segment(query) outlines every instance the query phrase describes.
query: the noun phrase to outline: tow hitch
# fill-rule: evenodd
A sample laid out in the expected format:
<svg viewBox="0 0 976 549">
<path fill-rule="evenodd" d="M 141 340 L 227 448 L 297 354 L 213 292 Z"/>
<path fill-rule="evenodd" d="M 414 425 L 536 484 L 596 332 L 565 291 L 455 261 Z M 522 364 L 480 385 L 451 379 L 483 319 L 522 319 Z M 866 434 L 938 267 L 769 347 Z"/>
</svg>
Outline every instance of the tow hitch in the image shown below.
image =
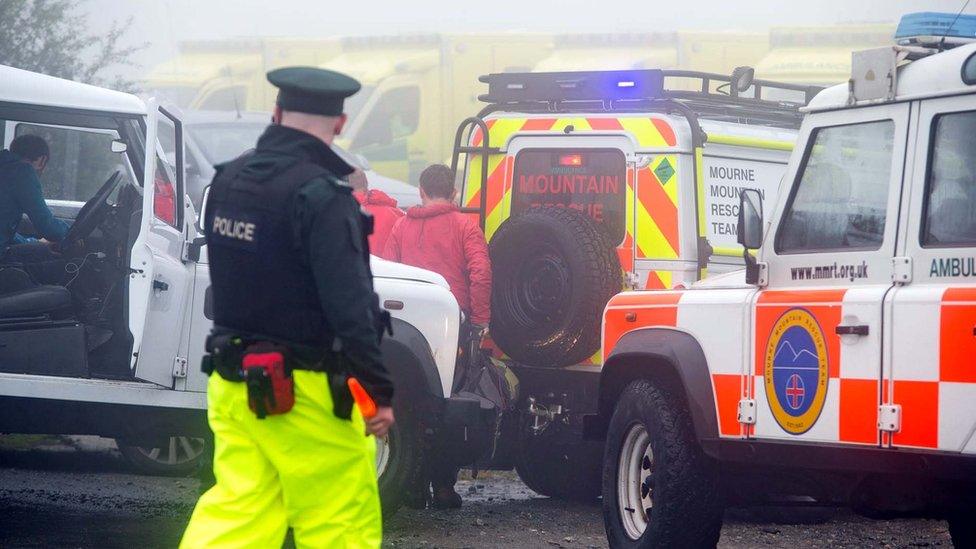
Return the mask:
<svg viewBox="0 0 976 549">
<path fill-rule="evenodd" d="M 548 406 L 538 403 L 535 397 L 529 397 L 527 412 L 533 417 L 531 428 L 533 434 L 538 435 L 547 428 L 550 424 L 566 414 L 569 411 L 561 404 L 556 404 Z M 563 395 L 564 402 L 567 395 Z M 561 420 L 566 422 L 566 417 Z"/>
</svg>

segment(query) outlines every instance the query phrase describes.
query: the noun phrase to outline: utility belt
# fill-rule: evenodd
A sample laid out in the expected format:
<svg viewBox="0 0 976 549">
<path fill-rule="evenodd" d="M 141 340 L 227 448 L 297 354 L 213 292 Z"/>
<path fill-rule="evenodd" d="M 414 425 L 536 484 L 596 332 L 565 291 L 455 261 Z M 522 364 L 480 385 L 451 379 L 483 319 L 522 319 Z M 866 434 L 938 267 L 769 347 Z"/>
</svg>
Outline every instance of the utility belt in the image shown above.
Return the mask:
<svg viewBox="0 0 976 549">
<path fill-rule="evenodd" d="M 294 380 L 292 374 L 294 370 L 322 372 L 327 375 L 333 402 L 333 414 L 342 419 L 350 419 L 354 401 L 348 385 L 350 366 L 348 360 L 342 353 L 320 351 L 274 341 L 270 338 L 245 336 L 240 334 L 215 331 L 208 336 L 201 368 L 208 376 L 215 372 L 229 382 L 242 382 L 246 384 L 249 407 L 260 420 L 267 416 L 287 413 L 294 405 Z"/>
</svg>

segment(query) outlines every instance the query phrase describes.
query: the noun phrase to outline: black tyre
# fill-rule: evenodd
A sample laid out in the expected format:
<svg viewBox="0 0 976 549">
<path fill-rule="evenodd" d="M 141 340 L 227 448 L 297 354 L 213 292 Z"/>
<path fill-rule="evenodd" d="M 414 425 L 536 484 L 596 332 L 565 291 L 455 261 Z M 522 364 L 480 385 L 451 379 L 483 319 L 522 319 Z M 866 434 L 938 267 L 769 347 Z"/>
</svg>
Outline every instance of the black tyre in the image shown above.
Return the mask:
<svg viewBox="0 0 976 549">
<path fill-rule="evenodd" d="M 973 514 L 971 513 L 957 511 L 951 514 L 948 518 L 948 525 L 950 534 L 954 547 L 959 548 L 971 548 L 976 547 L 976 524 L 973 520 Z"/>
<path fill-rule="evenodd" d="M 716 485 L 714 467 L 702 453 L 694 437 L 690 418 L 681 401 L 665 390 L 646 380 L 636 380 L 625 388 L 620 397 L 609 425 L 603 475 L 603 515 L 610 547 L 658 548 L 675 547 L 691 548 L 714 547 L 719 539 L 722 521 L 722 507 Z"/>
<path fill-rule="evenodd" d="M 614 250 L 603 230 L 583 213 L 567 208 L 539 207 L 505 221 L 492 238 L 490 249 L 493 272 L 492 317 L 491 331 L 493 339 L 504 352 L 517 361 L 539 367 L 560 367 L 578 363 L 592 356 L 599 349 L 602 313 L 607 301 L 622 288 L 621 268 Z"/>
<path fill-rule="evenodd" d="M 546 430 L 539 435 L 526 434 L 522 437 L 516 458 L 516 470 L 521 480 L 531 489 L 541 495 L 557 499 L 586 503 L 595 503 L 601 494 L 602 446 L 598 443 L 578 441 L 574 444 L 560 443 Z"/>
<path fill-rule="evenodd" d="M 382 507 L 383 517 L 390 517 L 409 499 L 418 497 L 418 491 L 426 487 L 422 484 L 424 448 L 421 428 L 414 415 L 407 410 L 395 409 L 396 420 L 385 439 L 377 439 L 377 464 L 378 484 Z"/>
<path fill-rule="evenodd" d="M 203 438 L 180 436 L 175 436 L 164 439 L 156 446 L 140 446 L 134 443 L 130 444 L 123 440 L 116 440 L 121 453 L 130 464 L 140 473 L 159 476 L 185 476 L 198 471 L 202 460 L 206 459 L 207 443 Z"/>
</svg>

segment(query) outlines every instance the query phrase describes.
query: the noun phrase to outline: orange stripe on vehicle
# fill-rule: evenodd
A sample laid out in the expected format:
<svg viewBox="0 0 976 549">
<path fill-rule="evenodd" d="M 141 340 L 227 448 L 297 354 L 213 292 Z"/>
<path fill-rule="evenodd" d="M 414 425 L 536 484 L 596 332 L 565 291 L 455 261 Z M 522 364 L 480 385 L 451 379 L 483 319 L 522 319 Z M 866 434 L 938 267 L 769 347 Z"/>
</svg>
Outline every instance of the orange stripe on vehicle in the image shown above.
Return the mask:
<svg viewBox="0 0 976 549">
<path fill-rule="evenodd" d="M 948 288 L 944 293 L 942 298 L 943 302 L 976 302 L 976 288 Z"/>
<path fill-rule="evenodd" d="M 773 290 L 761 292 L 758 302 L 761 304 L 784 304 L 807 303 L 838 303 L 842 302 L 847 289 L 839 289 L 837 290 Z"/>
<path fill-rule="evenodd" d="M 493 234 L 500 226 L 507 216 L 510 209 L 512 185 L 511 170 L 514 161 L 513 157 L 505 157 L 503 161 L 496 166 L 488 180 L 489 194 L 485 226 L 487 239 L 490 239 Z"/>
<path fill-rule="evenodd" d="M 741 425 L 738 419 L 738 403 L 741 398 L 741 375 L 735 374 L 712 374 L 712 379 L 719 424 L 720 434 L 728 436 L 741 436 L 742 432 Z"/>
<path fill-rule="evenodd" d="M 656 271 L 649 271 L 648 274 L 647 280 L 645 285 L 645 289 L 652 290 L 659 290 L 670 289 L 667 284 L 663 281 Z"/>
<path fill-rule="evenodd" d="M 677 308 L 676 303 L 680 296 L 680 292 L 675 295 L 663 298 L 663 302 L 659 304 L 653 304 L 653 298 L 644 302 L 643 306 L 631 308 L 609 309 L 605 310 L 603 350 L 606 355 L 610 353 L 620 338 L 626 333 L 639 328 L 657 326 L 677 326 Z M 663 294 L 666 292 L 646 292 L 650 294 Z M 674 304 L 666 303 L 674 300 Z"/>
<path fill-rule="evenodd" d="M 619 120 L 615 118 L 587 118 L 588 122 L 593 130 L 603 131 L 622 130 L 623 128 Z"/>
<path fill-rule="evenodd" d="M 520 130 L 525 131 L 546 131 L 551 129 L 556 124 L 556 119 L 550 118 L 535 118 L 533 119 L 527 119 Z"/>
<path fill-rule="evenodd" d="M 901 429 L 893 435 L 893 445 L 898 446 L 909 446 L 929 448 L 936 448 L 938 443 L 939 382 L 894 380 L 893 403 L 901 405 L 902 409 L 901 417 L 902 421 Z"/>
<path fill-rule="evenodd" d="M 625 307 L 632 306 L 636 307 L 649 306 L 677 306 L 684 292 L 679 291 L 669 291 L 667 292 L 638 292 L 622 293 L 615 296 L 609 301 L 607 307 Z"/>
<path fill-rule="evenodd" d="M 481 190 L 479 187 L 474 193 L 466 203 L 466 207 L 479 207 L 481 194 Z"/>
<path fill-rule="evenodd" d="M 651 118 L 651 121 L 658 131 L 666 144 L 669 146 L 676 146 L 676 136 L 671 126 L 664 120 L 656 118 Z"/>
<path fill-rule="evenodd" d="M 482 142 L 483 136 L 480 126 L 476 126 L 471 136 L 471 145 L 476 146 L 480 146 Z M 494 125 L 496 121 L 495 119 L 490 119 L 485 122 L 490 134 L 491 129 Z"/>
<path fill-rule="evenodd" d="M 673 255 L 663 255 L 660 248 L 644 251 L 655 255 L 644 257 L 677 257 L 680 252 L 679 247 L 678 224 L 678 212 L 677 208 L 665 191 L 657 178 L 650 169 L 639 170 L 638 177 L 637 193 L 638 201 L 650 216 L 673 252 Z M 638 231 L 639 242 L 642 239 Z"/>
<path fill-rule="evenodd" d="M 976 383 L 976 310 L 976 288 L 948 288 L 943 295 L 940 319 L 940 381 L 970 383 Z"/>
<path fill-rule="evenodd" d="M 848 442 L 878 444 L 877 412 L 879 403 L 878 386 L 878 381 L 874 379 L 841 379 L 839 386 L 839 414 L 840 418 L 839 435 L 841 441 Z"/>
<path fill-rule="evenodd" d="M 620 262 L 622 270 L 630 272 L 634 269 L 633 239 L 629 231 L 625 236 L 624 241 L 616 250 L 618 258 Z"/>
<path fill-rule="evenodd" d="M 508 162 L 506 160 L 510 157 L 503 157 L 499 156 L 496 160 L 490 162 L 490 169 L 487 181 L 487 213 L 491 214 L 500 203 L 505 192 L 510 188 L 511 182 L 506 180 L 506 170 Z"/>
</svg>

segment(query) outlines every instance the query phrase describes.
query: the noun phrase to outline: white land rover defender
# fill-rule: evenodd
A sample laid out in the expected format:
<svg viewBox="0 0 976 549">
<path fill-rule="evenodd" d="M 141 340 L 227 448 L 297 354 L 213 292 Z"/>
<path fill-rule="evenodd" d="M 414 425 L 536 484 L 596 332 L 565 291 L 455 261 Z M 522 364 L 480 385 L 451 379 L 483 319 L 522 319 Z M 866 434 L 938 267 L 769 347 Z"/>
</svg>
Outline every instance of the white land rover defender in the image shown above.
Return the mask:
<svg viewBox="0 0 976 549">
<path fill-rule="evenodd" d="M 0 264 L 0 421 L 0 433 L 94 434 L 118 439 L 123 452 L 145 469 L 174 474 L 192 469 L 209 434 L 206 424 L 206 378 L 199 367 L 212 317 L 206 249 L 185 187 L 184 130 L 178 111 L 126 94 L 0 66 L 0 145 L 6 147 L 16 137 L 30 132 L 44 137 L 51 147 L 51 159 L 41 179 L 46 198 L 55 215 L 71 224 L 60 260 L 46 267 L 44 280 L 39 280 L 31 265 Z M 464 433 L 464 422 L 477 415 L 477 403 L 451 401 L 461 311 L 442 277 L 430 272 L 373 258 L 374 283 L 383 307 L 392 312 L 394 335 L 383 340 L 383 352 L 398 388 L 394 404 L 399 421 L 378 456 L 385 507 L 391 511 L 421 465 L 419 453 L 408 450 L 420 443 L 420 416 L 429 421 L 447 414 Z M 34 234 L 26 218 L 19 232 L 28 237 Z"/>
<path fill-rule="evenodd" d="M 947 520 L 956 547 L 976 546 L 976 271 L 976 43 L 937 53 L 960 39 L 941 40 L 953 17 L 949 15 L 910 45 L 855 52 L 850 82 L 821 91 L 810 104 L 776 204 L 763 204 L 758 190 L 743 191 L 738 207 L 738 240 L 747 248 L 745 273 L 727 274 L 680 291 L 626 292 L 613 297 L 604 314 L 603 349 L 606 357 L 600 381 L 598 414 L 587 419 L 588 434 L 606 441 L 602 503 L 608 538 L 612 547 L 707 547 L 719 541 L 723 505 L 789 501 L 848 506 L 869 517 L 927 517 Z M 964 24 L 973 36 L 974 19 L 961 18 Z"/>
</svg>

